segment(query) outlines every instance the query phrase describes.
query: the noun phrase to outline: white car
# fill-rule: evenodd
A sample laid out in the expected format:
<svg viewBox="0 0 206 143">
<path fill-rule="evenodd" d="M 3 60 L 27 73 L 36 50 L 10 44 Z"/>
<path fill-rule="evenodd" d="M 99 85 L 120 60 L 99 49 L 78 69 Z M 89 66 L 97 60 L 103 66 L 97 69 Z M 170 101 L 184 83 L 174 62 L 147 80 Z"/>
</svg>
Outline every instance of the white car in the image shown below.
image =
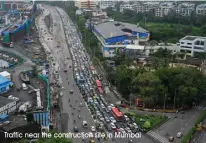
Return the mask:
<svg viewBox="0 0 206 143">
<path fill-rule="evenodd" d="M 110 104 L 111 107 L 115 107 L 114 104 Z"/>
<path fill-rule="evenodd" d="M 91 131 L 94 132 L 96 131 L 96 128 L 93 126 L 91 126 Z"/>
<path fill-rule="evenodd" d="M 125 133 L 125 132 L 124 128 L 120 128 L 119 131 L 123 133 Z"/>
<path fill-rule="evenodd" d="M 109 111 L 110 110 L 113 108 L 110 106 L 107 107 Z"/>
<path fill-rule="evenodd" d="M 110 125 L 112 129 L 116 129 L 116 125 L 113 123 L 110 124 Z"/>
<path fill-rule="evenodd" d="M 112 123 L 116 123 L 116 120 L 112 117 L 110 117 L 110 119 Z"/>
<path fill-rule="evenodd" d="M 177 138 L 181 138 L 183 134 L 180 132 L 178 132 L 176 136 Z"/>
<path fill-rule="evenodd" d="M 128 121 L 129 121 L 129 119 L 127 115 L 124 115 L 125 120 Z"/>
<path fill-rule="evenodd" d="M 11 95 L 7 97 L 9 98 L 7 99 L 16 100 L 14 101 L 19 101 L 19 98 L 15 97 L 12 95 Z"/>
</svg>

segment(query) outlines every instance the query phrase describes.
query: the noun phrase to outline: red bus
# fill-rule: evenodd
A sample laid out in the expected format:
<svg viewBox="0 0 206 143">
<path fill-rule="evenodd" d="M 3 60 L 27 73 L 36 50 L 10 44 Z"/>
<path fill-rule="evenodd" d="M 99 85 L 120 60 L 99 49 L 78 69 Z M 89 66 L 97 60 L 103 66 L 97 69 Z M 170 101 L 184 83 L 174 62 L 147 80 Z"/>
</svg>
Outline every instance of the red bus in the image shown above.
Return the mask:
<svg viewBox="0 0 206 143">
<path fill-rule="evenodd" d="M 98 80 L 96 80 L 96 86 L 98 87 L 102 87 L 101 82 Z"/>
<path fill-rule="evenodd" d="M 114 116 L 117 120 L 125 120 L 123 115 L 122 112 L 119 111 L 118 108 L 114 107 L 111 109 Z"/>
<path fill-rule="evenodd" d="M 98 89 L 98 91 L 101 95 L 103 92 L 103 91 L 101 87 L 97 87 Z"/>
</svg>

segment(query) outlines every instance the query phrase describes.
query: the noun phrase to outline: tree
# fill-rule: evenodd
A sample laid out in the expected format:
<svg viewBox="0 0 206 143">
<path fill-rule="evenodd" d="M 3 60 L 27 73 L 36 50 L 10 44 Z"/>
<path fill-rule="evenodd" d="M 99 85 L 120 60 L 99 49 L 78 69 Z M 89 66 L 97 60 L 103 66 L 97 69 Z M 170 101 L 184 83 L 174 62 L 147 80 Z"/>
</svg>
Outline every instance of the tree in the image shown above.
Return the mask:
<svg viewBox="0 0 206 143">
<path fill-rule="evenodd" d="M 153 106 L 158 99 L 159 99 L 158 96 L 158 92 L 157 92 L 160 87 L 160 82 L 161 82 L 158 76 L 157 77 L 154 73 L 150 72 L 147 72 L 140 74 L 132 80 L 132 85 L 134 89 L 137 89 L 138 88 L 143 99 L 145 103 L 147 103 L 149 107 Z"/>
<path fill-rule="evenodd" d="M 121 65 L 117 67 L 117 87 L 120 92 L 121 93 L 122 93 L 124 98 L 127 99 L 129 98 L 130 91 L 129 87 L 130 89 L 131 78 L 132 80 L 131 73 L 132 73 L 130 69 L 128 69 L 126 65 Z"/>
</svg>

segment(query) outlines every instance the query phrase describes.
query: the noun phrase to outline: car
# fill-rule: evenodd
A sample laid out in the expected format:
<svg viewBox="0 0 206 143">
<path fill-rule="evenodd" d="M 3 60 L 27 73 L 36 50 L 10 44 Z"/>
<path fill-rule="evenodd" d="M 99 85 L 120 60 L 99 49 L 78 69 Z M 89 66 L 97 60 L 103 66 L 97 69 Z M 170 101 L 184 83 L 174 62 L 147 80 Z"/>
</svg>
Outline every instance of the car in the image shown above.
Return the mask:
<svg viewBox="0 0 206 143">
<path fill-rule="evenodd" d="M 70 68 L 73 66 L 69 65 L 69 69 Z"/>
<path fill-rule="evenodd" d="M 168 141 L 169 139 L 169 142 L 173 142 L 174 141 L 174 137 L 170 136 L 172 137 L 169 137 Z"/>
<path fill-rule="evenodd" d="M 110 119 L 112 123 L 116 123 L 116 120 L 112 117 L 110 117 Z"/>
<path fill-rule="evenodd" d="M 73 94 L 73 90 L 70 90 L 70 94 Z"/>
<path fill-rule="evenodd" d="M 75 131 L 73 132 L 78 132 L 78 127 L 75 126 L 73 130 Z"/>
<path fill-rule="evenodd" d="M 178 138 L 180 138 L 184 135 L 180 132 L 178 132 L 176 136 Z"/>
<path fill-rule="evenodd" d="M 100 121 L 104 121 L 104 119 L 102 115 L 100 115 L 99 118 Z"/>
<path fill-rule="evenodd" d="M 127 115 L 124 115 L 125 120 L 128 121 L 129 121 L 129 119 Z"/>
<path fill-rule="evenodd" d="M 116 129 L 116 125 L 113 123 L 110 124 L 110 125 L 112 129 Z"/>
<path fill-rule="evenodd" d="M 98 111 L 96 111 L 96 115 L 99 116 L 102 114 Z"/>
<path fill-rule="evenodd" d="M 107 106 L 108 110 L 111 110 L 113 108 L 111 106 Z"/>
<path fill-rule="evenodd" d="M 106 128 L 108 131 L 112 131 L 112 129 L 110 125 L 108 124 L 106 124 Z"/>
<path fill-rule="evenodd" d="M 97 131 L 96 130 L 95 126 L 91 126 L 91 131 L 93 132 Z"/>
<path fill-rule="evenodd" d="M 105 117 L 105 120 L 108 124 L 110 121 L 111 120 L 107 117 Z"/>
<path fill-rule="evenodd" d="M 15 97 L 12 95 L 11 95 L 7 97 L 9 98 L 7 99 L 16 100 L 14 101 L 19 101 L 19 98 Z"/>
<path fill-rule="evenodd" d="M 64 69 L 64 72 L 67 72 L 67 69 Z"/>
</svg>

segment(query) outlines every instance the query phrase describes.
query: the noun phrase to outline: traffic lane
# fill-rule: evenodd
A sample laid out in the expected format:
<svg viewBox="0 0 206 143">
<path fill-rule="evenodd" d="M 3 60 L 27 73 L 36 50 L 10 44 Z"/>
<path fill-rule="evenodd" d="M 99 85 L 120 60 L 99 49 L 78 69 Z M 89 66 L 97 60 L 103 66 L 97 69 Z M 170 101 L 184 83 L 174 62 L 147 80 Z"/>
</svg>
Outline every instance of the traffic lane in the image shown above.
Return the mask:
<svg viewBox="0 0 206 143">
<path fill-rule="evenodd" d="M 195 132 L 195 133 L 191 141 L 189 142 L 192 143 L 205 143 L 206 139 L 206 131 L 202 130 L 201 132 Z"/>
<path fill-rule="evenodd" d="M 194 110 L 190 110 L 188 111 L 184 114 L 176 114 L 177 118 L 172 117 L 169 121 L 164 124 L 159 128 L 155 130 L 157 133 L 163 136 L 164 136 L 168 133 L 170 135 L 175 137 L 178 132 L 182 132 L 183 134 L 183 135 L 187 133 L 191 128 L 194 124 L 197 118 L 199 113 Z"/>
<path fill-rule="evenodd" d="M 81 113 L 85 113 L 81 116 L 85 118 L 85 119 L 88 123 L 89 124 L 91 125 L 91 123 L 87 121 L 92 121 L 91 116 L 88 116 L 87 111 L 88 113 L 88 109 L 86 107 L 82 109 L 85 110 L 85 111 Z M 74 81 L 73 77 L 73 73 L 72 70 L 69 70 L 68 72 L 69 74 L 69 71 L 71 76 L 69 76 L 71 81 Z M 80 95 L 80 92 L 78 91 L 78 87 L 77 90 L 74 90 L 74 94 L 77 92 L 78 95 Z M 72 96 L 72 99 L 73 101 L 77 99 L 78 100 L 79 99 L 78 96 L 75 95 L 76 96 L 73 96 L 78 98 L 73 98 Z M 70 63 L 68 64 L 71 64 L 73 62 L 70 60 L 69 59 Z M 76 116 L 76 121 L 78 117 L 79 116 Z M 76 87 L 75 85 L 74 89 Z M 63 37 L 62 38 L 63 40 Z M 65 51 L 66 53 L 66 50 Z M 68 53 L 69 55 L 69 52 Z"/>
</svg>

